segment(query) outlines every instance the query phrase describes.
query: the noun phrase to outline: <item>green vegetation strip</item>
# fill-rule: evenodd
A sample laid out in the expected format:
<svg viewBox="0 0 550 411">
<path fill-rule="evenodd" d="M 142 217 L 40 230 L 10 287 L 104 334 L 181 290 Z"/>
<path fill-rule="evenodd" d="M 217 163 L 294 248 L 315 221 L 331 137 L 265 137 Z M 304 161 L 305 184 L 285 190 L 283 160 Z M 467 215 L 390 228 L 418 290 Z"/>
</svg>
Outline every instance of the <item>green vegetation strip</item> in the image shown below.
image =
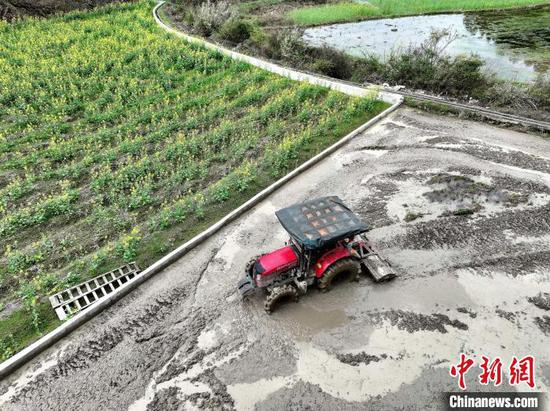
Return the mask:
<svg viewBox="0 0 550 411">
<path fill-rule="evenodd" d="M 289 11 L 287 15 L 295 24 L 305 26 L 357 21 L 372 18 L 394 17 L 435 13 L 475 11 L 516 8 L 550 4 L 549 0 L 418 0 L 414 1 L 408 0 L 370 0 L 364 3 L 354 2 L 329 3 L 324 5 L 303 7 Z"/>
<path fill-rule="evenodd" d="M 135 259 L 144 268 L 201 231 L 282 176 L 389 106 L 372 98 L 354 98 L 316 86 L 294 82 L 175 38 L 159 30 L 151 16 L 152 2 L 112 5 L 89 12 L 77 12 L 45 20 L 25 20 L 12 24 L 0 23 L 0 156 L 0 356 L 3 361 L 59 324 L 45 297 L 53 293 Z"/>
</svg>

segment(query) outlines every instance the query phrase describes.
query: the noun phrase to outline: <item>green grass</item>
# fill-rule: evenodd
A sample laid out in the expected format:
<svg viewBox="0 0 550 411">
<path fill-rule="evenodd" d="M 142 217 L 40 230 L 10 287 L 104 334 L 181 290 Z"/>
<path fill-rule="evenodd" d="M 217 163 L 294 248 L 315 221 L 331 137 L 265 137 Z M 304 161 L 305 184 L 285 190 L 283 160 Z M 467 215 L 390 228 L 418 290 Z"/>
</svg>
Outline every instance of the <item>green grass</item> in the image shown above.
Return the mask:
<svg viewBox="0 0 550 411">
<path fill-rule="evenodd" d="M 343 2 L 341 3 L 329 4 L 309 7 L 305 7 L 290 11 L 288 15 L 295 24 L 306 26 L 311 25 L 325 24 L 339 22 L 354 21 L 377 16 L 379 15 L 379 11 L 374 6 L 356 3 Z"/>
<path fill-rule="evenodd" d="M 286 0 L 252 0 L 250 1 L 242 2 L 238 3 L 238 7 L 240 12 L 245 13 L 249 13 L 260 8 L 268 7 L 280 4 Z"/>
<path fill-rule="evenodd" d="M 366 4 L 362 3 L 346 2 L 304 7 L 289 11 L 287 15 L 295 24 L 304 26 L 356 21 L 371 18 L 391 17 L 446 12 L 472 11 L 514 8 L 550 4 L 549 0 L 419 0 L 415 1 L 407 0 L 371 0 Z"/>
<path fill-rule="evenodd" d="M 0 359 L 5 359 L 59 324 L 45 296 L 135 259 L 143 269 L 280 177 L 388 106 L 369 98 L 353 98 L 316 86 L 290 81 L 179 40 L 158 28 L 151 15 L 153 2 L 142 2 L 114 5 L 88 12 L 78 12 L 45 20 L 25 20 L 12 25 L 0 23 L 0 175 L 0 306 L 5 307 L 16 301 L 18 308 L 0 319 Z"/>
</svg>

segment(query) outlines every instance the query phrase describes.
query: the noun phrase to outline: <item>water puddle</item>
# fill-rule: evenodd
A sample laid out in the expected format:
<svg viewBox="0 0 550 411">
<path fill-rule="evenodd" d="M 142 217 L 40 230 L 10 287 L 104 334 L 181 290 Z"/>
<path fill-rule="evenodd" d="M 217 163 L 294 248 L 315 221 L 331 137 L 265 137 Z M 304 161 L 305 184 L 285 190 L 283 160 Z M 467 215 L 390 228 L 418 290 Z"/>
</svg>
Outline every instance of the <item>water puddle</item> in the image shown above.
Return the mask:
<svg viewBox="0 0 550 411">
<path fill-rule="evenodd" d="M 411 45 L 417 45 L 428 39 L 433 30 L 451 30 L 458 37 L 447 47 L 446 52 L 454 56 L 467 53 L 477 53 L 485 62 L 487 69 L 496 72 L 499 77 L 524 81 L 533 80 L 539 72 L 547 72 L 550 67 L 550 8 L 525 11 L 510 11 L 458 14 L 429 15 L 387 19 L 371 20 L 360 22 L 317 27 L 306 29 L 304 33 L 304 40 L 315 46 L 327 45 L 356 56 L 361 56 L 373 54 L 385 59 L 393 50 L 405 49 Z"/>
<path fill-rule="evenodd" d="M 343 309 L 330 309 L 320 310 L 316 309 L 312 303 L 303 300 L 297 304 L 293 303 L 282 305 L 272 316 L 276 321 L 294 335 L 295 338 L 300 341 L 307 341 L 313 336 L 321 332 L 341 327 L 350 322 L 350 320 Z"/>
</svg>

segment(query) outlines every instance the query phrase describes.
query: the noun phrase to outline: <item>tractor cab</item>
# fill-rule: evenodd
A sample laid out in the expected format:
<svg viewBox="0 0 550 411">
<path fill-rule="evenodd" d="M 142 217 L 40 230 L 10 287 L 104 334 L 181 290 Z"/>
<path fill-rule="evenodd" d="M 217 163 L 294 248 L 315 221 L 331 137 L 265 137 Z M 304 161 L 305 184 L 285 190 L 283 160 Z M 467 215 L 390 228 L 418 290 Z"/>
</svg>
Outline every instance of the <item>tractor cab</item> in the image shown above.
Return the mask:
<svg viewBox="0 0 550 411">
<path fill-rule="evenodd" d="M 352 279 L 356 279 L 361 269 L 370 273 L 376 281 L 388 280 L 396 276 L 389 262 L 379 256 L 364 234 L 368 231 L 367 225 L 343 203 L 339 197 L 333 196 L 319 198 L 300 203 L 278 210 L 275 214 L 279 221 L 291 238 L 283 248 L 256 257 L 247 264 L 245 279 L 239 282 L 238 288 L 243 297 L 251 295 L 256 288 L 264 288 L 268 296 L 265 307 L 270 313 L 275 303 L 283 297 L 289 297 L 297 300 L 299 294 L 304 294 L 309 286 L 316 284 L 322 291 L 329 291 L 333 278 L 347 274 Z"/>
</svg>

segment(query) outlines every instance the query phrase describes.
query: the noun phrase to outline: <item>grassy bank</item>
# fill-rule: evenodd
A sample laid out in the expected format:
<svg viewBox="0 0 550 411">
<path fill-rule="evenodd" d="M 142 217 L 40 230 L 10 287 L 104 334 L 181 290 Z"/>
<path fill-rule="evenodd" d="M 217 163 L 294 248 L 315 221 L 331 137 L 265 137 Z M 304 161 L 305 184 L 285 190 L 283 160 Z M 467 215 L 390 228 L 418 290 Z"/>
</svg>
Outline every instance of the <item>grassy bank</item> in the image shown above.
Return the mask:
<svg viewBox="0 0 550 411">
<path fill-rule="evenodd" d="M 196 234 L 267 185 L 387 107 L 372 99 L 353 98 L 319 87 L 291 81 L 188 44 L 159 30 L 151 16 L 152 2 L 144 1 L 42 20 L 26 20 L 12 25 L 0 23 L 0 43 L 4 45 L 0 60 L 0 182 L 0 356 L 5 359 L 59 323 L 44 297 L 134 259 L 143 268 Z"/>
<path fill-rule="evenodd" d="M 356 21 L 371 18 L 393 17 L 437 13 L 505 9 L 550 4 L 549 0 L 428 0 L 412 1 L 406 0 L 370 0 L 365 3 L 344 2 L 302 7 L 291 10 L 287 13 L 287 17 L 295 24 L 305 26 Z"/>
</svg>

